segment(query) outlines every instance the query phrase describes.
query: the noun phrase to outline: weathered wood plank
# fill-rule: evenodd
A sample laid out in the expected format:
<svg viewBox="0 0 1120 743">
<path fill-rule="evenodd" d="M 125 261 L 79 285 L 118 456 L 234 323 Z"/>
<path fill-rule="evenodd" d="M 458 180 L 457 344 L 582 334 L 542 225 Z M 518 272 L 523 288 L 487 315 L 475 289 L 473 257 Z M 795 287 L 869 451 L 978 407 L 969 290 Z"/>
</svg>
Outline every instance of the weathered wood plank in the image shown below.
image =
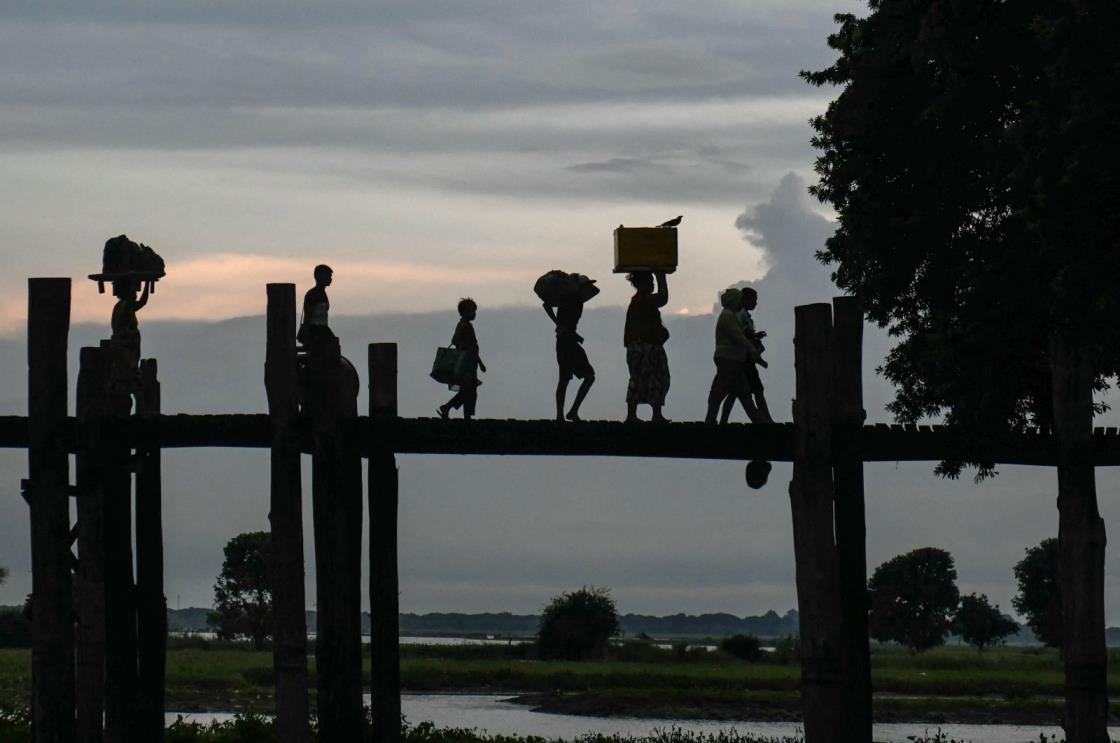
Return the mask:
<svg viewBox="0 0 1120 743">
<path fill-rule="evenodd" d="M 301 463 L 298 430 L 295 285 L 270 283 L 267 287 L 267 332 L 265 382 L 271 419 L 270 512 L 272 547 L 271 576 L 274 620 L 273 649 L 276 684 L 277 737 L 280 743 L 306 743 L 310 738 L 309 723 L 305 580 L 302 510 Z"/>
<path fill-rule="evenodd" d="M 77 389 L 77 417 L 81 433 L 76 454 L 78 550 L 76 645 L 77 743 L 101 743 L 103 735 L 105 664 L 105 633 L 106 629 L 104 567 L 102 462 L 100 423 L 105 413 L 107 386 L 107 355 L 99 348 L 86 348 L 80 350 L 80 367 Z"/>
<path fill-rule="evenodd" d="M 137 662 L 136 596 L 134 574 L 132 483 L 132 445 L 153 445 L 150 441 L 130 442 L 125 435 L 132 419 L 131 413 L 134 372 L 124 363 L 125 359 L 108 341 L 102 341 L 102 349 L 107 358 L 108 381 L 107 410 L 102 427 L 101 458 L 103 497 L 102 503 L 104 548 L 106 625 L 105 740 L 109 743 L 129 743 L 136 740 Z"/>
<path fill-rule="evenodd" d="M 735 434 L 697 422 L 676 422 L 664 425 L 623 423 L 614 421 L 585 421 L 573 424 L 542 420 L 476 420 L 404 419 L 374 422 L 365 416 L 343 423 L 349 441 L 366 457 L 377 439 L 391 438 L 396 454 L 459 454 L 653 457 L 693 459 L 793 461 L 793 424 L 732 424 Z M 161 448 L 268 448 L 271 444 L 271 428 L 267 414 L 199 415 L 164 415 L 149 422 L 131 418 L 117 423 L 125 440 L 136 445 L 158 444 Z M 881 423 L 866 424 L 861 435 L 860 451 L 864 462 L 939 461 L 961 453 L 951 428 L 941 426 L 910 432 Z M 1057 466 L 1057 442 L 1052 433 L 1033 430 L 1008 437 L 992 451 L 997 464 Z M 0 448 L 27 448 L 27 417 L 0 417 Z M 1091 437 L 1094 464 L 1099 467 L 1120 467 L 1120 436 L 1101 436 Z M 77 451 L 81 428 L 73 418 L 67 420 L 61 436 L 71 454 Z M 295 424 L 303 454 L 312 451 L 310 423 L 303 419 Z M 384 433 L 375 429 L 389 427 Z"/>
<path fill-rule="evenodd" d="M 32 708 L 33 737 L 41 743 L 62 743 L 74 740 L 75 722 L 73 599 L 69 537 L 69 458 L 64 436 L 67 417 L 67 356 L 71 293 L 70 279 L 45 278 L 28 281 L 28 441 L 29 479 L 27 490 L 30 512 L 32 567 Z"/>
<path fill-rule="evenodd" d="M 316 645 L 319 734 L 322 740 L 357 741 L 363 738 L 364 718 L 361 701 L 360 584 L 362 509 L 361 462 L 359 457 L 347 450 L 347 438 L 340 423 L 341 418 L 356 418 L 356 389 L 346 389 L 338 341 L 333 335 L 310 347 L 305 395 L 313 423 L 312 493 L 316 564 L 317 640 Z"/>
<path fill-rule="evenodd" d="M 401 703 L 400 698 L 398 536 L 397 531 L 398 505 L 398 471 L 391 438 L 378 441 L 369 455 L 368 473 L 369 543 L 369 585 L 371 628 L 371 693 L 372 737 L 373 743 L 397 743 L 400 739 Z M 369 405 L 370 420 L 394 420 L 397 415 L 397 344 L 370 344 L 368 351 Z M 384 432 L 392 430 L 383 427 L 375 430 Z"/>
<path fill-rule="evenodd" d="M 833 300 L 834 398 L 833 403 L 836 440 L 854 444 L 857 452 L 855 457 L 839 447 L 834 447 L 835 534 L 844 632 L 842 669 L 846 716 L 843 738 L 851 743 L 870 743 L 872 732 L 872 698 L 869 639 L 864 481 L 864 465 L 858 454 L 858 441 L 864 422 L 862 371 L 863 310 L 860 301 L 853 297 L 838 297 Z"/>
<path fill-rule="evenodd" d="M 135 515 L 138 660 L 137 727 L 139 739 L 147 741 L 162 741 L 164 737 L 165 701 L 164 695 L 167 643 L 167 609 L 164 591 L 164 567 L 162 513 L 161 453 L 158 447 L 150 446 L 137 451 L 143 461 L 136 475 Z M 161 404 L 157 362 L 154 358 L 141 362 L 141 382 L 137 413 L 143 420 L 159 416 Z"/>
<path fill-rule="evenodd" d="M 795 343 L 796 398 L 793 411 L 796 428 L 796 444 L 792 478 L 789 488 L 792 518 L 800 633 L 801 695 L 806 743 L 830 743 L 844 739 L 846 694 L 841 679 L 844 633 L 834 528 L 833 434 L 833 354 L 831 308 L 826 304 L 814 304 L 795 308 Z"/>
</svg>

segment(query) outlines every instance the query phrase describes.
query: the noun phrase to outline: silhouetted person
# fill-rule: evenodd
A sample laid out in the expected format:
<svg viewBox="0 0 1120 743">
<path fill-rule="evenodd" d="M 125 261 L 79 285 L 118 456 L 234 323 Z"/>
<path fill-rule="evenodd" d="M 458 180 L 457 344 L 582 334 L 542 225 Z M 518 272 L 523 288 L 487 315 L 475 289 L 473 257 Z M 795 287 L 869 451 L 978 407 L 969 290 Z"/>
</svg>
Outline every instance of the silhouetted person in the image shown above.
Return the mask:
<svg viewBox="0 0 1120 743">
<path fill-rule="evenodd" d="M 751 390 L 746 371 L 746 360 L 751 357 L 764 364 L 758 351 L 745 334 L 736 317 L 735 310 L 742 304 L 741 291 L 731 288 L 723 292 L 720 298 L 723 308 L 716 322 L 714 360 L 716 367 L 716 373 L 711 385 L 705 422 L 711 424 L 715 423 L 720 404 L 727 397 L 740 400 L 751 422 L 762 422 L 751 398 Z"/>
<path fill-rule="evenodd" d="M 334 337 L 329 328 L 329 315 L 330 303 L 326 291 L 326 287 L 330 286 L 333 280 L 333 271 L 328 265 L 320 264 L 314 268 L 315 286 L 305 294 L 300 328 L 297 334 L 297 340 L 304 345 L 311 345 L 323 339 Z"/>
<path fill-rule="evenodd" d="M 556 355 L 559 372 L 559 378 L 555 394 L 556 408 L 556 420 L 561 421 L 565 420 L 564 409 L 567 387 L 573 376 L 582 380 L 571 407 L 566 416 L 569 421 L 579 421 L 579 408 L 595 380 L 595 373 L 582 346 L 583 338 L 577 333 L 577 327 L 584 308 L 584 302 L 577 296 L 566 299 L 553 307 L 546 301 L 543 306 L 546 312 L 555 324 L 556 342 Z"/>
<path fill-rule="evenodd" d="M 647 271 L 632 272 L 627 277 L 636 290 L 627 309 L 624 333 L 624 340 L 630 377 L 627 392 L 627 422 L 638 421 L 636 410 L 638 404 L 650 404 L 653 410 L 652 421 L 665 421 L 662 409 L 671 381 L 664 345 L 670 335 L 661 320 L 660 311 L 668 302 L 668 290 L 664 272 L 656 272 L 657 292 L 654 293 L 654 273 Z"/>
<path fill-rule="evenodd" d="M 113 309 L 111 319 L 111 345 L 118 350 L 120 359 L 130 372 L 138 370 L 141 353 L 141 337 L 138 327 L 137 312 L 147 304 L 151 282 L 144 282 L 143 292 L 138 299 L 137 294 L 140 290 L 140 281 L 129 278 L 112 281 L 113 293 L 118 299 Z"/>
<path fill-rule="evenodd" d="M 745 334 L 760 355 L 765 349 L 762 340 L 767 336 L 764 331 L 756 331 L 751 313 L 757 306 L 757 292 L 748 286 L 741 290 L 741 303 L 736 314 L 737 319 Z M 745 367 L 748 382 L 750 386 L 754 404 L 759 414 L 759 422 L 769 423 L 773 422 L 764 394 L 764 388 L 758 369 L 758 364 L 752 356 L 748 354 Z M 728 422 L 735 399 L 729 396 L 724 400 L 720 418 L 721 423 Z M 762 366 L 767 366 L 763 361 Z"/>
<path fill-rule="evenodd" d="M 478 371 L 486 372 L 486 366 L 480 359 L 478 342 L 472 323 L 477 314 L 477 305 L 473 299 L 465 298 L 460 300 L 457 307 L 460 316 L 450 345 L 463 352 L 465 357 L 457 379 L 458 392 L 445 404 L 438 407 L 440 417 L 446 419 L 451 409 L 463 408 L 464 419 L 472 419 L 475 413 L 477 398 L 477 388 L 481 383 L 478 379 Z"/>
</svg>

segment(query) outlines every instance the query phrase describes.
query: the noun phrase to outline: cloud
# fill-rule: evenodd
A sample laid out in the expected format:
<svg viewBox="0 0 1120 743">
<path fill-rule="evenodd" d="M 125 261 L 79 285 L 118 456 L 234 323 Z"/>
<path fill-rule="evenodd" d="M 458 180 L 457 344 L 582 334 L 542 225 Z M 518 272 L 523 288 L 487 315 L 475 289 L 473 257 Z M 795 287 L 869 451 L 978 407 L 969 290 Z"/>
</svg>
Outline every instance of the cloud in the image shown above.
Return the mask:
<svg viewBox="0 0 1120 743">
<path fill-rule="evenodd" d="M 168 266 L 169 276 L 155 285 L 157 290 L 142 313 L 144 321 L 221 319 L 258 314 L 264 301 L 264 285 L 268 283 L 296 283 L 310 289 L 313 260 L 249 254 L 217 253 L 174 262 Z M 330 290 L 336 306 L 348 306 L 368 311 L 370 287 L 377 287 L 377 305 L 406 309 L 416 296 L 427 296 L 434 292 L 450 297 L 468 293 L 472 286 L 484 285 L 499 289 L 504 285 L 525 286 L 536 277 L 530 272 L 513 269 L 422 264 L 399 261 L 367 261 L 322 259 L 331 263 L 339 280 L 338 286 Z M 74 277 L 72 322 L 104 323 L 113 303 L 106 285 L 106 296 L 87 290 L 92 285 L 83 277 Z M 26 300 L 7 299 L 0 302 L 0 333 L 11 334 L 26 324 Z"/>
<path fill-rule="evenodd" d="M 752 284 L 770 297 L 794 304 L 827 300 L 839 291 L 831 283 L 830 270 L 816 260 L 815 253 L 823 249 L 825 241 L 834 232 L 835 224 L 815 210 L 804 179 L 791 171 L 785 175 L 767 201 L 747 209 L 736 218 L 735 225 L 749 243 L 764 250 L 769 269 L 764 278 Z"/>
</svg>

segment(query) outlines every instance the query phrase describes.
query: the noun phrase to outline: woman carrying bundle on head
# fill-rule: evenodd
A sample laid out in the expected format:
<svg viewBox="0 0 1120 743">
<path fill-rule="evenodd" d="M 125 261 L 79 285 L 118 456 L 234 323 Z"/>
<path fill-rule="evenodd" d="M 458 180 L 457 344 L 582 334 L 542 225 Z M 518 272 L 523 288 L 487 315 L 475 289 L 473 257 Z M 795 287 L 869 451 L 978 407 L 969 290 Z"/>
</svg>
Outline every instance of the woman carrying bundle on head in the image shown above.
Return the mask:
<svg viewBox="0 0 1120 743">
<path fill-rule="evenodd" d="M 637 404 L 650 404 L 653 410 L 652 421 L 663 422 L 667 420 L 661 412 L 670 386 L 670 375 L 664 345 L 670 335 L 661 320 L 660 309 L 669 302 L 665 272 L 635 271 L 626 276 L 635 289 L 626 314 L 624 340 L 630 377 L 626 395 L 627 409 L 626 422 L 637 422 Z M 655 293 L 655 275 L 657 288 Z"/>
</svg>

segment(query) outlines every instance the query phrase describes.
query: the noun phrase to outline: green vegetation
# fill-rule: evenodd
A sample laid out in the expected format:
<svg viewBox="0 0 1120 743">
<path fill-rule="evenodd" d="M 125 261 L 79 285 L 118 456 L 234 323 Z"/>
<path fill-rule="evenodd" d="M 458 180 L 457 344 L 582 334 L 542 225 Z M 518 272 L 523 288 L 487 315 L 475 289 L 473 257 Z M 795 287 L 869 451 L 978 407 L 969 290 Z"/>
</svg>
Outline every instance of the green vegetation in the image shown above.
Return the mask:
<svg viewBox="0 0 1120 743">
<path fill-rule="evenodd" d="M 876 568 L 868 583 L 871 602 L 869 624 L 871 637 L 880 641 L 893 641 L 905 645 L 915 652 L 920 652 L 942 645 L 952 626 L 952 615 L 957 609 L 959 594 L 956 584 L 957 576 L 952 556 L 944 550 L 928 547 L 917 549 L 889 560 Z"/>
<path fill-rule="evenodd" d="M 257 650 L 263 648 L 265 640 L 270 636 L 272 605 L 268 571 L 271 549 L 271 532 L 241 533 L 228 541 L 224 549 L 224 561 L 215 586 L 214 610 L 206 620 L 220 639 L 251 638 Z"/>
<path fill-rule="evenodd" d="M 953 631 L 965 642 L 981 650 L 988 646 L 1001 644 L 1004 638 L 1017 632 L 1019 625 L 1013 620 L 999 611 L 998 605 L 992 606 L 985 594 L 973 594 L 962 597 L 953 619 Z"/>
<path fill-rule="evenodd" d="M 273 743 L 276 739 L 275 727 L 270 719 L 248 714 L 229 722 L 222 722 L 205 725 L 178 720 L 167 728 L 165 740 L 169 743 Z M 690 733 L 674 727 L 643 737 L 626 737 L 588 734 L 579 738 L 580 743 L 802 743 L 801 736 L 767 737 L 727 732 L 712 734 Z M 473 729 L 459 728 L 440 729 L 426 722 L 416 725 L 402 724 L 402 743 L 548 743 L 547 739 L 535 736 L 491 736 Z M 31 743 L 29 715 L 23 710 L 0 711 L 0 739 L 8 743 Z M 946 739 L 938 738 L 927 741 L 915 739 L 915 743 L 955 743 Z"/>
<path fill-rule="evenodd" d="M 615 604 L 606 588 L 585 587 L 578 590 L 556 596 L 544 609 L 537 637 L 538 653 L 541 658 L 579 660 L 605 658 L 610 648 L 610 640 L 622 633 Z"/>
<path fill-rule="evenodd" d="M 1058 578 L 1058 541 L 1055 537 L 1043 540 L 1038 546 L 1026 549 L 1026 556 L 1013 568 L 1018 586 L 1018 593 L 1012 600 L 1013 608 L 1024 616 L 1038 640 L 1051 647 L 1060 648 L 1062 643 L 1062 621 L 1061 600 Z"/>
<path fill-rule="evenodd" d="M 621 714 L 658 717 L 744 719 L 798 719 L 800 674 L 796 659 L 780 662 L 767 651 L 756 664 L 744 662 L 722 652 L 691 648 L 660 648 L 649 643 L 629 642 L 613 648 L 611 661 L 543 661 L 534 659 L 534 645 L 402 646 L 402 683 L 411 692 L 473 691 L 523 695 L 521 701 L 553 711 L 577 714 Z M 1063 682 L 1061 658 L 1055 649 L 1000 646 L 980 654 L 968 646 L 954 645 L 915 655 L 899 646 L 873 646 L 872 665 L 876 717 L 882 720 L 1053 722 L 1058 719 Z M 229 711 L 267 714 L 273 710 L 271 653 L 253 651 L 251 643 L 172 640 L 167 675 L 168 709 Z M 30 653 L 26 650 L 0 650 L 0 698 L 23 704 L 30 702 Z M 1114 649 L 1110 661 L 1109 691 L 1120 696 L 1120 649 Z M 315 665 L 309 658 L 313 687 Z M 363 671 L 368 682 L 368 660 Z"/>
<path fill-rule="evenodd" d="M 762 659 L 761 643 L 755 636 L 743 634 L 739 634 L 723 639 L 719 645 L 719 649 L 730 656 L 749 662 L 756 662 Z"/>
</svg>

